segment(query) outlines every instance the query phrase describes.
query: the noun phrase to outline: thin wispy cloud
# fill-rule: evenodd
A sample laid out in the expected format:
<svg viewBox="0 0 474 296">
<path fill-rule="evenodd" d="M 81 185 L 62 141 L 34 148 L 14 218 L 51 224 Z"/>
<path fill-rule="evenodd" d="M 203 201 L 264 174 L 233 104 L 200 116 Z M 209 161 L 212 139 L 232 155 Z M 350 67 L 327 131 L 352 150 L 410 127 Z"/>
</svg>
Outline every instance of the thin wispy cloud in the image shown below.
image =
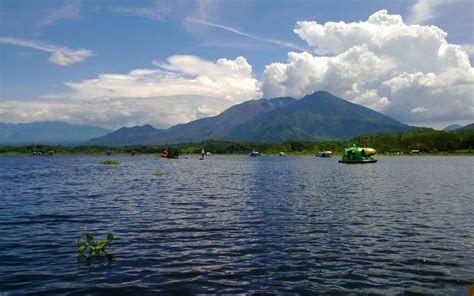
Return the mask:
<svg viewBox="0 0 474 296">
<path fill-rule="evenodd" d="M 39 27 L 44 27 L 52 25 L 57 22 L 64 19 L 72 19 L 79 18 L 81 9 L 81 0 L 75 0 L 77 1 L 72 1 L 62 6 L 57 8 L 50 11 L 42 18 L 35 24 Z"/>
<path fill-rule="evenodd" d="M 410 14 L 408 18 L 408 23 L 422 24 L 434 18 L 435 16 L 434 10 L 434 6 L 438 5 L 440 1 L 432 0 L 419 0 L 412 6 L 410 10 Z"/>
<path fill-rule="evenodd" d="M 141 17 L 149 19 L 156 21 L 164 21 L 167 19 L 160 12 L 154 9 L 146 8 L 137 8 L 121 6 L 117 6 L 113 7 L 110 7 L 110 10 L 117 13 L 124 15 L 135 16 Z"/>
<path fill-rule="evenodd" d="M 231 27 L 202 20 L 187 17 L 184 21 L 185 22 L 208 26 L 224 30 L 235 34 L 262 42 L 276 45 L 289 48 L 300 51 L 304 51 L 306 50 L 291 43 L 275 39 L 265 38 L 253 35 L 243 32 Z"/>
<path fill-rule="evenodd" d="M 158 1 L 154 1 L 151 6 L 143 7 L 121 6 L 110 6 L 109 10 L 115 13 L 128 16 L 133 16 L 140 17 L 148 19 L 155 21 L 162 22 L 173 20 L 180 20 L 190 13 L 196 9 L 196 3 L 184 0 L 162 0 Z"/>
<path fill-rule="evenodd" d="M 23 39 L 8 37 L 0 37 L 0 43 L 23 47 L 31 48 L 46 52 L 51 53 L 49 61 L 57 65 L 66 66 L 81 62 L 82 62 L 93 55 L 92 51 L 85 49 L 79 49 L 75 50 L 67 47 L 63 47 L 38 41 L 25 40 Z"/>
<path fill-rule="evenodd" d="M 246 33 L 231 27 L 208 21 L 208 16 L 218 2 L 211 0 L 201 0 L 196 2 L 182 1 L 155 1 L 151 7 L 138 7 L 118 6 L 108 7 L 113 12 L 124 15 L 140 17 L 161 22 L 172 20 L 182 20 L 183 22 L 217 28 L 234 34 L 261 42 L 301 51 L 306 50 L 292 43 L 270 38 L 266 38 Z"/>
<path fill-rule="evenodd" d="M 472 3 L 472 0 L 418 0 L 412 5 L 410 9 L 410 13 L 408 16 L 407 23 L 412 24 L 427 24 L 434 19 L 438 18 L 442 15 L 446 13 L 445 9 L 440 9 L 440 6 L 464 4 Z"/>
</svg>

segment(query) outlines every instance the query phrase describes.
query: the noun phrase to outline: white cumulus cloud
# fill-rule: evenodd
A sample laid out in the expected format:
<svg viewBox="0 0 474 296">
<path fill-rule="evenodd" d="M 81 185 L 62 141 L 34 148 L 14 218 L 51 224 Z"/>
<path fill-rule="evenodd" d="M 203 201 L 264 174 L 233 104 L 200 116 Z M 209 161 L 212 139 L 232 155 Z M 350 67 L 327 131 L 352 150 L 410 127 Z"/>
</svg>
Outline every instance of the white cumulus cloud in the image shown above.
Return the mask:
<svg viewBox="0 0 474 296">
<path fill-rule="evenodd" d="M 261 97 L 259 82 L 252 77 L 252 68 L 242 56 L 233 60 L 219 59 L 215 62 L 188 55 L 175 55 L 164 61 L 154 61 L 157 67 L 149 69 L 136 69 L 124 74 L 102 74 L 94 79 L 67 83 L 71 90 L 66 93 L 54 93 L 42 96 L 41 100 L 29 101 L 4 101 L 0 107 L 0 113 L 6 122 L 25 122 L 43 120 L 66 120 L 70 122 L 96 124 L 113 128 L 150 123 L 158 127 L 164 127 L 214 115 L 237 103 Z"/>
<path fill-rule="evenodd" d="M 144 98 L 167 97 L 179 95 L 199 96 L 222 99 L 232 102 L 240 102 L 244 99 L 260 97 L 259 84 L 252 76 L 252 68 L 243 57 L 239 57 L 234 60 L 222 59 L 213 62 L 189 55 L 174 55 L 164 62 L 157 61 L 153 63 L 158 67 L 151 69 L 136 69 L 124 74 L 100 74 L 97 78 L 78 82 L 70 82 L 65 84 L 71 88 L 73 92 L 48 95 L 43 97 L 50 98 L 70 97 L 87 100 L 94 100 L 98 98 Z"/>
<path fill-rule="evenodd" d="M 449 44 L 446 40 L 446 33 L 436 26 L 406 25 L 400 15 L 391 15 L 384 9 L 373 14 L 365 21 L 348 23 L 342 22 L 329 22 L 322 24 L 312 21 L 297 22 L 294 32 L 314 48 L 314 54 L 289 52 L 287 63 L 274 63 L 267 66 L 263 74 L 262 89 L 265 97 L 286 96 L 300 97 L 318 90 L 327 90 L 350 101 L 367 106 L 409 123 L 450 120 L 474 120 L 474 72 L 467 55 L 460 45 Z"/>
</svg>

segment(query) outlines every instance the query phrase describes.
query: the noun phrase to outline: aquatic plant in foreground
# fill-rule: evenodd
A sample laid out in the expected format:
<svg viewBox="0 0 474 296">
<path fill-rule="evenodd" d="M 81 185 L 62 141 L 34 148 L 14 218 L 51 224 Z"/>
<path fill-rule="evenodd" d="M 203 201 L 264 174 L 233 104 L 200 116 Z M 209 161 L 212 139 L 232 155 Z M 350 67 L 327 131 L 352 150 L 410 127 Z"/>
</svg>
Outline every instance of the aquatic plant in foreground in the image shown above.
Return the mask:
<svg viewBox="0 0 474 296">
<path fill-rule="evenodd" d="M 110 165 L 116 165 L 121 164 L 121 161 L 117 160 L 105 160 L 101 161 L 97 164 Z"/>
<path fill-rule="evenodd" d="M 112 233 L 108 233 L 105 240 L 94 239 L 92 233 L 86 233 L 86 239 L 83 244 L 80 237 L 77 238 L 78 254 L 78 258 L 86 259 L 86 263 L 90 263 L 90 257 L 96 257 L 105 256 L 110 262 L 112 259 L 112 254 L 109 254 L 106 249 L 112 242 L 115 238 Z"/>
</svg>

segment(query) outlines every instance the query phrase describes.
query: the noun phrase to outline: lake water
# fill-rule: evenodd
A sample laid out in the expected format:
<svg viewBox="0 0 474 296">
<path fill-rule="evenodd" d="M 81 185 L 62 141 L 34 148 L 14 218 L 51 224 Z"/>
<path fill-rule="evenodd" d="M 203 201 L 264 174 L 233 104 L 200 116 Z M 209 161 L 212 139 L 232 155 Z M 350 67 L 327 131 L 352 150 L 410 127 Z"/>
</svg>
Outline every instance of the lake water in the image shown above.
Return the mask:
<svg viewBox="0 0 474 296">
<path fill-rule="evenodd" d="M 221 293 L 338 293 L 345 292 L 395 294 L 402 292 L 464 295 L 474 278 L 474 157 L 380 157 L 377 164 L 347 165 L 337 163 L 338 158 L 320 159 L 313 157 L 229 157 L 217 156 L 198 161 L 197 156 L 176 160 L 136 156 L 85 157 L 73 156 L 35 157 L 26 156 L 14 157 L 0 157 L 0 293 L 13 294 L 178 294 Z M 109 250 L 115 255 L 111 262 L 98 260 L 89 265 L 77 259 L 76 236 L 84 237 L 88 231 L 103 239 L 109 231 L 118 237 Z M 96 164 L 103 159 L 121 159 L 122 165 L 110 166 Z M 158 169 L 164 174 L 158 177 L 151 175 Z"/>
</svg>

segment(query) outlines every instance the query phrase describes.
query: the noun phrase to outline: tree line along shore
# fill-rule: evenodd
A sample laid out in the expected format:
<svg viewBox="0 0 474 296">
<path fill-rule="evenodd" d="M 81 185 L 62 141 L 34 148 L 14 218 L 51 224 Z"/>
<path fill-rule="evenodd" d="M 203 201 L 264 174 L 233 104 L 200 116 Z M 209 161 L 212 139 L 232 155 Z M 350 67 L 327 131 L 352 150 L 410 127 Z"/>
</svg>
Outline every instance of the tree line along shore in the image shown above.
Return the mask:
<svg viewBox="0 0 474 296">
<path fill-rule="evenodd" d="M 278 155 L 281 151 L 289 155 L 311 155 L 318 151 L 325 150 L 330 150 L 335 154 L 341 154 L 345 148 L 353 144 L 376 149 L 378 154 L 393 154 L 397 155 L 424 154 L 442 155 L 446 154 L 467 155 L 474 155 L 474 130 L 464 130 L 452 132 L 438 131 L 431 129 L 422 128 L 403 134 L 374 134 L 359 136 L 349 140 L 341 140 L 301 141 L 293 140 L 280 143 L 267 143 L 236 141 L 208 140 L 197 143 L 188 143 L 165 145 L 141 145 L 119 146 L 114 147 L 81 145 L 75 146 L 50 145 L 40 144 L 17 146 L 0 146 L 0 155 L 30 155 L 41 150 L 42 154 L 79 155 L 129 154 L 158 154 L 165 150 L 179 151 L 179 154 L 200 154 L 202 149 L 213 154 L 248 154 L 251 150 L 256 150 L 265 155 Z"/>
</svg>

